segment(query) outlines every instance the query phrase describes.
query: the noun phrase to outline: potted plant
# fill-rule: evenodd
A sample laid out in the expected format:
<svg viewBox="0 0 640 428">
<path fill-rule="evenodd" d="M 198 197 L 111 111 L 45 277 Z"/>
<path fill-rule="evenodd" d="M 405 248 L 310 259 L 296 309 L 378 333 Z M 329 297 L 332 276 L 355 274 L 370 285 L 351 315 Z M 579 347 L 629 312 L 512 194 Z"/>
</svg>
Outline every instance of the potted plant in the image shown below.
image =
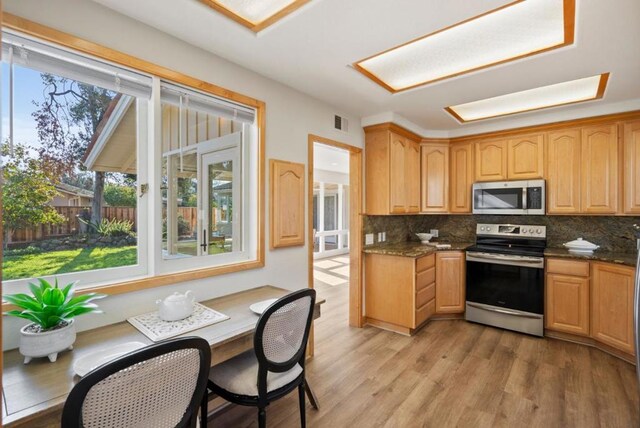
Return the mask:
<svg viewBox="0 0 640 428">
<path fill-rule="evenodd" d="M 96 304 L 91 302 L 97 299 L 105 297 L 105 295 L 92 293 L 74 296 L 74 283 L 70 283 L 63 288 L 59 288 L 57 278 L 53 286 L 46 279 L 38 279 L 39 284 L 28 283 L 33 296 L 21 293 L 2 296 L 5 301 L 21 309 L 13 310 L 3 313 L 6 315 L 18 317 L 33 321 L 20 330 L 20 353 L 25 357 L 24 364 L 28 364 L 32 358 L 47 356 L 52 363 L 56 361 L 58 353 L 66 349 L 71 349 L 76 338 L 76 333 L 74 323 L 74 317 L 88 313 L 101 313 Z"/>
</svg>

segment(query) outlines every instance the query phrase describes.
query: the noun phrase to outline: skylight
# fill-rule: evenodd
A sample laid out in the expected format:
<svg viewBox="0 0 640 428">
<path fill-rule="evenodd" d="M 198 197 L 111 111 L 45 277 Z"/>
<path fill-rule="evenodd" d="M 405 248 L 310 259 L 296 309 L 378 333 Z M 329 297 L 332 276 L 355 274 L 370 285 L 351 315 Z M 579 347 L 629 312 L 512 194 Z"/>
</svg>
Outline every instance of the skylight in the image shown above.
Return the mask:
<svg viewBox="0 0 640 428">
<path fill-rule="evenodd" d="M 520 0 L 438 31 L 355 63 L 355 68 L 391 92 L 398 92 L 437 81 L 571 44 L 574 40 L 575 0 Z"/>
<path fill-rule="evenodd" d="M 587 101 L 602 98 L 608 81 L 609 73 L 603 74 L 555 84 L 472 102 L 448 107 L 444 109 L 461 122 L 467 122 L 502 116 L 569 104 Z"/>
<path fill-rule="evenodd" d="M 310 1 L 311 0 L 205 0 L 199 0 L 203 3 L 222 13 L 232 19 L 256 32 L 260 31 L 270 25 L 271 25 Z"/>
</svg>

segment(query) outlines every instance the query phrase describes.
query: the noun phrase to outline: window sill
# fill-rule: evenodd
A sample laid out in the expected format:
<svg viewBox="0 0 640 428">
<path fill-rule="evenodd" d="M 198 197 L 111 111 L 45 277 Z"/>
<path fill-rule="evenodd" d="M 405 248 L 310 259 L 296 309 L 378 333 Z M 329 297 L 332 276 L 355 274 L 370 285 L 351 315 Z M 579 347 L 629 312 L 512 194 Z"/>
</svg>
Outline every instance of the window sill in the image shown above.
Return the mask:
<svg viewBox="0 0 640 428">
<path fill-rule="evenodd" d="M 231 264 L 209 268 L 186 271 L 146 277 L 129 281 L 120 282 L 92 287 L 91 286 L 77 290 L 76 295 L 81 295 L 93 292 L 103 293 L 110 296 L 170 285 L 182 282 L 190 281 L 236 272 L 254 269 L 264 267 L 264 261 L 260 259 L 244 262 Z M 2 302 L 2 312 L 17 309 L 18 308 L 8 303 Z"/>
</svg>

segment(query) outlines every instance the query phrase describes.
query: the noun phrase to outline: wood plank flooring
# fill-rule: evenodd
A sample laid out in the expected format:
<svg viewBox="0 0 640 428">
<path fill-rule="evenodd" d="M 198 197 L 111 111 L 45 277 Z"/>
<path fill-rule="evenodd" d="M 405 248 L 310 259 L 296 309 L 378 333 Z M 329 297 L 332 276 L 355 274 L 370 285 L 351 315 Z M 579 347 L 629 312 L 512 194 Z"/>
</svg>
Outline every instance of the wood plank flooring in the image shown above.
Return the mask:
<svg viewBox="0 0 640 428">
<path fill-rule="evenodd" d="M 633 366 L 596 349 L 552 339 L 541 339 L 456 320 L 431 322 L 411 338 L 369 327 L 358 329 L 348 327 L 348 295 L 346 286 L 328 286 L 315 282 L 319 295 L 327 299 L 322 316 L 316 323 L 316 356 L 307 363 L 308 378 L 320 402 L 320 410 L 316 411 L 307 403 L 307 422 L 309 427 L 542 427 L 547 428 L 640 427 L 638 390 Z M 267 416 L 268 427 L 299 427 L 297 393 L 269 405 Z M 214 427 L 257 427 L 257 411 L 252 408 L 235 407 L 211 422 Z"/>
</svg>

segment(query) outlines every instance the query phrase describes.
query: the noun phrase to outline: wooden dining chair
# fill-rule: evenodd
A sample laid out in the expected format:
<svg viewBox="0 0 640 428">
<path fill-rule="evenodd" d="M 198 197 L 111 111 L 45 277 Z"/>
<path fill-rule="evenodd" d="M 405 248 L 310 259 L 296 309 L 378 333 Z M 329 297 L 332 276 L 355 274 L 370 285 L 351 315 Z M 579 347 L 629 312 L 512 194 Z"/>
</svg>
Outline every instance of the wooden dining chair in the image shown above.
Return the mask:
<svg viewBox="0 0 640 428">
<path fill-rule="evenodd" d="M 157 428 L 196 427 L 199 409 L 203 406 L 201 414 L 206 415 L 206 392 L 211 356 L 210 346 L 206 340 L 196 337 L 186 337 L 160 342 L 128 354 L 97 368 L 86 375 L 74 386 L 67 399 L 63 409 L 61 426 L 65 428 L 93 428 L 152 427 Z M 200 427 L 206 427 L 206 418 L 200 421 Z"/>
<path fill-rule="evenodd" d="M 209 390 L 228 401 L 240 405 L 257 407 L 259 428 L 266 428 L 266 407 L 272 402 L 283 397 L 297 388 L 299 399 L 301 426 L 306 427 L 305 400 L 305 354 L 313 315 L 316 293 L 314 289 L 303 289 L 289 294 L 281 298 L 266 309 L 259 319 L 254 333 L 254 349 L 244 353 L 213 367 L 210 373 Z"/>
</svg>

